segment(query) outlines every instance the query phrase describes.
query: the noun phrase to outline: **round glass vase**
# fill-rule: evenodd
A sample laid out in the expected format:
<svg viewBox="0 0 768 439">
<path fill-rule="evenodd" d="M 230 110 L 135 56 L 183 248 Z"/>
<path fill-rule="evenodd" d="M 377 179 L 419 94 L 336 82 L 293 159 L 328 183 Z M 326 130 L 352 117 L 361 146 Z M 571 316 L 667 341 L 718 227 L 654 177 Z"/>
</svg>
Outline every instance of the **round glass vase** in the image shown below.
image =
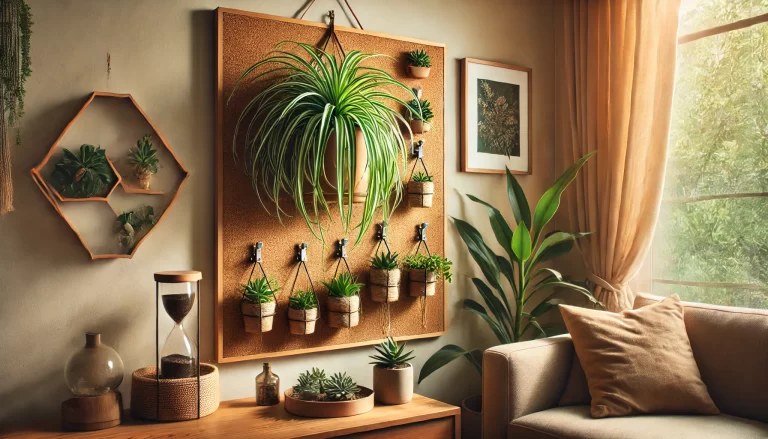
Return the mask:
<svg viewBox="0 0 768 439">
<path fill-rule="evenodd" d="M 115 350 L 101 342 L 100 333 L 86 333 L 86 343 L 84 347 L 72 354 L 66 363 L 65 370 L 65 379 L 68 387 L 75 396 L 99 396 L 117 389 L 123 380 L 124 374 L 124 367 L 122 359 Z"/>
</svg>

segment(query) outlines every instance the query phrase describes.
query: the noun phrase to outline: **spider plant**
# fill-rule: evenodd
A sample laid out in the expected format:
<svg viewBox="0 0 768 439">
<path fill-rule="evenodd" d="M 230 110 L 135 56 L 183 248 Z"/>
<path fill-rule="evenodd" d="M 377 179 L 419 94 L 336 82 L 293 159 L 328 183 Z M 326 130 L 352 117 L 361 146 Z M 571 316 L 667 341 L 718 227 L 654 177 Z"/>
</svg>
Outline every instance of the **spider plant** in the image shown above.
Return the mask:
<svg viewBox="0 0 768 439">
<path fill-rule="evenodd" d="M 267 210 L 264 197 L 272 203 L 279 219 L 287 213 L 280 206 L 280 195 L 286 193 L 292 197 L 296 209 L 314 236 L 325 243 L 321 216 L 332 218 L 324 188 L 333 187 L 342 225 L 347 232 L 351 226 L 356 169 L 356 129 L 360 130 L 365 141 L 368 174 L 367 191 L 355 243 L 359 243 L 373 221 L 376 210 L 380 208 L 385 221 L 402 197 L 402 180 L 407 154 L 407 145 L 399 126 L 409 124 L 398 112 L 386 104 L 407 105 L 405 101 L 390 92 L 388 87 L 403 90 L 409 100 L 415 98 L 413 91 L 383 70 L 361 65 L 366 61 L 383 56 L 352 51 L 341 59 L 307 44 L 285 41 L 278 44 L 268 57 L 248 67 L 240 76 L 230 96 L 230 100 L 247 78 L 251 83 L 268 75 L 280 75 L 281 79 L 256 94 L 244 107 L 237 121 L 233 141 L 233 152 L 237 155 L 238 134 L 243 134 L 247 161 L 246 168 L 262 206 Z M 324 162 L 328 141 L 335 134 L 337 152 L 335 165 L 327 170 Z M 284 49 L 286 44 L 293 45 L 302 56 Z M 304 194 L 311 191 L 311 201 L 305 201 Z M 412 133 L 408 129 L 409 144 Z"/>
<path fill-rule="evenodd" d="M 411 366 L 407 363 L 414 358 L 412 350 L 404 354 L 406 343 L 399 344 L 390 336 L 378 346 L 374 347 L 378 354 L 368 357 L 376 361 L 369 363 L 381 368 L 392 369 L 397 369 L 407 367 Z"/>
<path fill-rule="evenodd" d="M 349 297 L 358 294 L 363 285 L 355 282 L 355 279 L 348 273 L 341 273 L 333 279 L 329 283 L 322 281 L 322 284 L 328 289 L 330 297 Z"/>
<path fill-rule="evenodd" d="M 562 194 L 594 152 L 586 155 L 569 167 L 541 197 L 532 213 L 522 188 L 512 174 L 507 170 L 507 194 L 516 224 L 514 231 L 499 210 L 477 197 L 467 194 L 469 199 L 486 208 L 495 238 L 508 257 L 497 255 L 486 243 L 476 228 L 461 219 L 453 218 L 454 223 L 471 256 L 479 266 L 486 280 L 471 278 L 486 306 L 472 299 L 464 299 L 464 306 L 485 321 L 497 337 L 500 344 L 520 342 L 527 336 L 546 337 L 561 332 L 558 327 L 546 328 L 539 323 L 538 319 L 547 312 L 556 309 L 561 300 L 551 291 L 556 288 L 563 288 L 578 292 L 598 306 L 602 306 L 585 287 L 565 281 L 559 272 L 539 265 L 568 252 L 573 248 L 575 241 L 590 233 L 568 233 L 558 231 L 542 236 L 544 228 L 557 212 Z M 459 357 L 464 357 L 482 374 L 482 349 L 468 351 L 458 346 L 450 344 L 440 349 L 427 360 L 420 373 L 419 382 L 438 369 Z M 546 290 L 551 293 L 535 306 L 531 306 L 531 299 L 540 297 Z M 511 287 L 508 294 L 502 285 L 502 275 Z"/>
<path fill-rule="evenodd" d="M 452 275 L 451 270 L 452 262 L 446 258 L 436 255 L 429 256 L 419 253 L 417 254 L 409 255 L 404 259 L 403 267 L 409 270 L 425 270 L 429 272 L 435 272 L 437 278 L 443 278 L 450 283 L 452 279 Z"/>
<path fill-rule="evenodd" d="M 63 150 L 64 156 L 56 165 L 51 177 L 55 187 L 64 197 L 85 198 L 91 197 L 100 193 L 115 180 L 115 175 L 106 159 L 105 150 L 92 145 L 82 144 L 78 156 L 67 149 Z"/>
<path fill-rule="evenodd" d="M 433 182 L 433 176 L 429 175 L 426 174 L 422 172 L 417 172 L 419 173 L 414 174 L 412 178 L 414 182 Z"/>
<path fill-rule="evenodd" d="M 397 259 L 399 255 L 395 251 L 395 253 L 381 251 L 378 255 L 374 256 L 371 260 L 371 264 L 374 269 L 389 270 L 393 270 L 398 268 L 398 264 Z"/>
<path fill-rule="evenodd" d="M 317 301 L 315 296 L 313 292 L 308 290 L 299 290 L 289 298 L 289 307 L 298 310 L 306 310 L 313 309 L 317 307 Z"/>
<path fill-rule="evenodd" d="M 243 286 L 244 292 L 244 298 L 249 302 L 256 304 L 261 304 L 275 301 L 275 294 L 281 289 L 277 287 L 277 279 L 269 279 L 262 277 L 256 279 L 250 280 L 247 284 Z"/>
</svg>

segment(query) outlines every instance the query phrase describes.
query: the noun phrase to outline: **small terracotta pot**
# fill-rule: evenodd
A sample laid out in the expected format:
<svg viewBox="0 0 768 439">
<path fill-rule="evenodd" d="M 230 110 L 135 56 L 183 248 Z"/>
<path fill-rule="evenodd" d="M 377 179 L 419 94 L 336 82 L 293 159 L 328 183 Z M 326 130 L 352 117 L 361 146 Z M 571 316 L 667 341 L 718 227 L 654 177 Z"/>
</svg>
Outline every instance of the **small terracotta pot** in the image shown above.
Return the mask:
<svg viewBox="0 0 768 439">
<path fill-rule="evenodd" d="M 429 67 L 420 67 L 409 65 L 408 67 L 409 75 L 414 78 L 423 79 L 427 78 L 429 76 L 431 68 Z"/>
<path fill-rule="evenodd" d="M 414 134 L 419 134 L 426 133 L 430 131 L 432 126 L 431 123 L 427 122 L 418 119 L 414 119 L 409 122 L 411 130 Z"/>
<path fill-rule="evenodd" d="M 412 399 L 413 395 L 413 368 L 409 363 L 407 367 L 400 369 L 389 369 L 377 366 L 373 366 L 373 386 L 376 402 L 393 405 L 409 403 Z"/>
<path fill-rule="evenodd" d="M 243 316 L 245 331 L 251 333 L 268 332 L 272 330 L 274 317 L 276 306 L 276 302 L 272 301 L 267 303 L 257 304 L 246 301 L 241 301 L 241 309 Z"/>
<path fill-rule="evenodd" d="M 418 270 L 411 270 L 409 273 L 409 293 L 411 297 L 428 296 L 434 296 L 437 279 L 436 273 L 432 271 Z"/>
<path fill-rule="evenodd" d="M 288 314 L 290 333 L 296 335 L 306 335 L 314 333 L 315 329 L 315 325 L 317 318 L 318 309 L 314 308 L 305 310 L 298 310 L 288 307 Z"/>
<path fill-rule="evenodd" d="M 329 321 L 329 326 L 336 328 L 350 328 L 359 325 L 359 319 L 360 297 L 356 295 L 348 297 L 328 297 Z"/>
<path fill-rule="evenodd" d="M 385 303 L 389 303 L 397 301 L 399 297 L 399 285 L 401 277 L 401 273 L 399 269 L 387 270 L 371 268 L 369 276 L 369 282 L 372 300 L 376 302 Z"/>
<path fill-rule="evenodd" d="M 408 194 L 409 206 L 414 207 L 432 207 L 433 203 L 434 189 L 434 182 L 420 182 L 410 181 L 407 186 Z"/>
</svg>

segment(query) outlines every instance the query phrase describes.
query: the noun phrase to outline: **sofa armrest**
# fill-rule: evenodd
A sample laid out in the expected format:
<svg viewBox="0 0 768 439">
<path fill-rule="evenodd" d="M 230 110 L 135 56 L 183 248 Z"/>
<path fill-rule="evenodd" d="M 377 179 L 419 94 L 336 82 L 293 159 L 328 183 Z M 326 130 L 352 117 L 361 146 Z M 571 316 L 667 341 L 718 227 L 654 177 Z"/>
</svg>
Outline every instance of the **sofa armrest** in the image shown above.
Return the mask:
<svg viewBox="0 0 768 439">
<path fill-rule="evenodd" d="M 483 438 L 506 438 L 509 423 L 513 420 L 525 415 L 555 407 L 567 383 L 573 359 L 574 349 L 570 334 L 560 336 L 492 347 L 483 353 L 482 400 Z"/>
</svg>

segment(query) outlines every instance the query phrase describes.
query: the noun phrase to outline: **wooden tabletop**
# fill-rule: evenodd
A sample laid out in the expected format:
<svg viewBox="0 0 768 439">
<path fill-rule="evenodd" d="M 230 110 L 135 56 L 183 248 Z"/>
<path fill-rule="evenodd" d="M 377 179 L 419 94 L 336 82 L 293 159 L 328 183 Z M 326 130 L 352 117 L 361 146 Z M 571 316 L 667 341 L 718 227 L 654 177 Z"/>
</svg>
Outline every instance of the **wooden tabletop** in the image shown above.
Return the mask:
<svg viewBox="0 0 768 439">
<path fill-rule="evenodd" d="M 434 419 L 460 415 L 460 408 L 418 395 L 414 395 L 411 403 L 400 405 L 377 405 L 371 412 L 353 417 L 326 419 L 303 418 L 292 415 L 284 410 L 282 403 L 272 407 L 257 407 L 253 398 L 242 399 L 222 402 L 216 412 L 199 420 L 164 423 L 147 422 L 128 419 L 118 427 L 94 432 L 72 433 L 61 432 L 58 425 L 40 425 L 17 427 L 0 426 L 0 438 L 94 438 L 107 439 L 130 438 L 241 438 L 266 437 L 270 439 L 305 438 L 325 438 L 368 431 Z"/>
</svg>

